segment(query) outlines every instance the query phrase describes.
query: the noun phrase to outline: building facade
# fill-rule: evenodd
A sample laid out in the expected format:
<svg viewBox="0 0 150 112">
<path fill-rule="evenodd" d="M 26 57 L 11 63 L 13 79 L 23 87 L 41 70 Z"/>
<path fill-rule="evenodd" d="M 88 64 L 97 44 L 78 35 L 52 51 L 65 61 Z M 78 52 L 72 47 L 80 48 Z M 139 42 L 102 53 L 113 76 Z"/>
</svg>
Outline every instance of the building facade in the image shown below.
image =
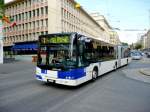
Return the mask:
<svg viewBox="0 0 150 112">
<path fill-rule="evenodd" d="M 43 34 L 49 33 L 48 32 L 48 2 L 47 0 L 43 0 L 40 2 L 28 0 L 15 0 L 11 2 L 10 1 L 7 5 L 6 3 L 5 15 L 6 15 L 10 18 L 14 19 L 15 20 L 17 25 L 13 27 L 9 26 L 11 25 L 7 23 L 5 23 L 4 28 L 4 36 L 5 34 L 4 42 L 4 46 L 12 46 L 17 42 L 23 42 L 34 41 L 38 39 L 38 35 Z"/>
<path fill-rule="evenodd" d="M 145 43 L 147 44 L 145 45 L 147 50 L 148 48 L 150 51 L 150 30 L 148 30 L 148 32 L 146 34 L 147 37 L 145 41 L 147 41 Z"/>
<path fill-rule="evenodd" d="M 108 32 L 110 33 L 110 43 L 114 44 L 115 45 L 120 45 L 121 43 L 120 38 L 119 40 L 119 36 L 117 32 L 112 30 L 113 31 Z"/>
<path fill-rule="evenodd" d="M 101 27 L 102 25 L 103 30 L 104 28 L 104 33 L 103 34 L 104 38 L 103 39 L 108 42 L 110 43 L 110 36 L 109 32 L 111 29 L 111 27 L 108 23 L 104 16 L 99 14 L 100 13 L 97 12 L 89 14 L 94 18 L 95 22 L 96 20 L 97 22 Z"/>
<path fill-rule="evenodd" d="M 146 39 L 147 41 L 147 35 L 145 34 L 143 35 L 142 35 L 139 41 L 139 42 L 142 46 L 142 49 L 146 49 L 147 45 Z"/>
<path fill-rule="evenodd" d="M 103 37 L 104 41 L 106 41 L 112 44 L 117 45 L 121 43 L 118 35 L 117 32 L 113 31 L 111 26 L 109 24 L 104 16 L 99 14 L 100 13 L 95 12 L 97 13 L 92 13 L 91 15 L 95 20 L 96 21 L 100 24 L 100 27 L 101 25 L 104 30 L 104 34 L 103 32 L 104 39 Z"/>
<path fill-rule="evenodd" d="M 147 50 L 149 49 L 150 51 L 150 30 L 148 30 L 145 34 L 141 35 L 139 42 L 140 44 L 141 42 L 142 48 L 142 49 Z"/>
<path fill-rule="evenodd" d="M 15 0 L 6 4 L 5 14 L 10 18 L 14 19 L 15 22 L 16 20 L 16 26 L 12 27 L 7 23 L 4 24 L 4 33 L 5 37 L 4 40 L 4 44 L 5 48 L 14 46 L 14 44 L 23 42 L 23 44 L 30 42 L 35 42 L 38 40 L 38 36 L 44 34 L 56 33 L 65 32 L 76 32 L 95 38 L 97 38 L 108 41 L 105 38 L 105 31 L 88 13 L 81 7 L 76 7 L 77 3 L 73 0 Z"/>
</svg>

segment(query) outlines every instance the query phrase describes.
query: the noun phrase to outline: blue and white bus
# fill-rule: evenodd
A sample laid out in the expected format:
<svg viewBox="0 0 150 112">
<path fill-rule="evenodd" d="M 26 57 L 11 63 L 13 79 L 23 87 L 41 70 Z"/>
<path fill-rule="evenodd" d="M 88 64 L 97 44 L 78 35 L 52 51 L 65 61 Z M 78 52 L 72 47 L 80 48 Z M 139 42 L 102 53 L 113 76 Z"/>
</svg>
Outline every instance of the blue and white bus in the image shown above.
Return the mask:
<svg viewBox="0 0 150 112">
<path fill-rule="evenodd" d="M 115 46 L 106 42 L 92 38 L 76 33 L 60 33 L 56 34 L 51 34 L 43 35 L 39 36 L 38 47 L 36 74 L 36 79 L 42 81 L 47 82 L 51 82 L 59 84 L 67 85 L 72 86 L 76 86 L 88 81 L 89 80 L 94 80 L 99 76 L 116 69 L 120 67 L 128 64 L 131 60 L 130 56 L 129 58 L 129 53 L 130 49 L 126 47 L 122 46 Z"/>
</svg>

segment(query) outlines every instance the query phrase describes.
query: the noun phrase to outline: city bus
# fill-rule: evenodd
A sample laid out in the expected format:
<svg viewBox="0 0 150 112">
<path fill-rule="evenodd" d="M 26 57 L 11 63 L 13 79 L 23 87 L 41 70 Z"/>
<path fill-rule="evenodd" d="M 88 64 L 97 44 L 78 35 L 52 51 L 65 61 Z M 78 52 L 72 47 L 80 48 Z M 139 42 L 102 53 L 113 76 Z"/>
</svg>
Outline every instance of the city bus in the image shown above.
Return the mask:
<svg viewBox="0 0 150 112">
<path fill-rule="evenodd" d="M 85 36 L 78 33 L 59 33 L 55 34 L 39 35 L 37 57 L 36 75 L 36 79 L 45 82 L 50 82 L 58 84 L 66 85 L 71 86 L 76 86 L 81 84 L 90 80 L 96 80 L 97 77 L 102 75 L 108 72 L 115 70 L 120 67 L 126 65 L 131 61 L 130 54 L 130 49 L 127 47 L 119 45 L 120 46 L 115 46 L 112 44 L 105 42 L 101 40 Z"/>
</svg>

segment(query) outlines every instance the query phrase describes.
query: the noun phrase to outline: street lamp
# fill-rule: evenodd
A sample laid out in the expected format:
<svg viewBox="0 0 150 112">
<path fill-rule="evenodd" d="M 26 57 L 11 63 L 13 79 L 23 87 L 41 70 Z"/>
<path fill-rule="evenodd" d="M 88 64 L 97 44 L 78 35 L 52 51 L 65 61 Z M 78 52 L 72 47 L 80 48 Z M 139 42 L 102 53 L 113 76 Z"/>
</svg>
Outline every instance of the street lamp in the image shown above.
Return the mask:
<svg viewBox="0 0 150 112">
<path fill-rule="evenodd" d="M 3 25 L 2 18 L 0 20 L 0 64 L 3 64 L 3 30 L 2 32 Z M 3 16 L 4 8 L 4 0 L 0 0 L 0 14 L 1 18 Z"/>
<path fill-rule="evenodd" d="M 3 64 L 3 37 L 2 26 L 3 28 L 2 20 L 0 20 L 0 64 Z"/>
</svg>

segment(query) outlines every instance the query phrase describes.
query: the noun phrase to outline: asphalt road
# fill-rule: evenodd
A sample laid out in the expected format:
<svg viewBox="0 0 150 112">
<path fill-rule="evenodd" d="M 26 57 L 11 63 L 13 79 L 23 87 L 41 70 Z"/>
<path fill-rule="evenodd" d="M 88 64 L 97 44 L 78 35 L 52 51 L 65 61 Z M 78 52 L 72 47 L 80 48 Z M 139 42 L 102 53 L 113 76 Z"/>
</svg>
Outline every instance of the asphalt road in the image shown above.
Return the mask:
<svg viewBox="0 0 150 112">
<path fill-rule="evenodd" d="M 8 63 L 0 66 L 0 112 L 150 112 L 150 83 L 145 83 L 141 81 L 135 80 L 128 77 L 122 72 L 122 70 L 138 68 L 143 67 L 150 67 L 150 63 L 145 63 L 134 61 L 129 65 L 107 74 L 103 76 L 98 78 L 95 82 L 89 82 L 78 87 L 73 88 L 59 85 L 51 84 L 45 84 L 34 79 L 34 72 L 35 66 L 30 63 L 26 62 L 19 62 L 11 64 Z"/>
</svg>

